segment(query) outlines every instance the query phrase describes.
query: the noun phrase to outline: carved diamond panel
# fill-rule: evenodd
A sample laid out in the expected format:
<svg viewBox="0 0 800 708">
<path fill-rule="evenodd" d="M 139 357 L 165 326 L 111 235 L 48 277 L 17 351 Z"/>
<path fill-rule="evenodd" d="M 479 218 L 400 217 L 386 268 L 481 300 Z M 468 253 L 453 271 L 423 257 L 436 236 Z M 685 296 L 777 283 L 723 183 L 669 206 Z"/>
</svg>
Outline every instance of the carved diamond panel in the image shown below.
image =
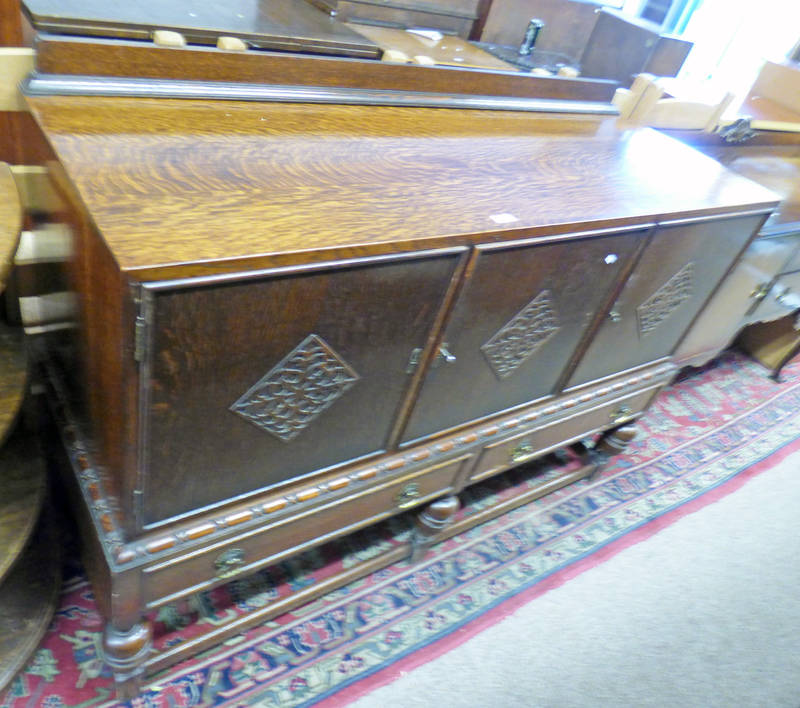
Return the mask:
<svg viewBox="0 0 800 708">
<path fill-rule="evenodd" d="M 542 346 L 560 327 L 552 303 L 552 298 L 549 290 L 543 290 L 505 325 L 488 341 L 481 348 L 495 374 L 501 379 L 510 375 Z"/>
<path fill-rule="evenodd" d="M 253 424 L 287 442 L 296 436 L 338 399 L 358 380 L 359 376 L 327 343 L 315 334 L 311 334 L 231 406 L 230 410 L 240 415 Z"/>
<path fill-rule="evenodd" d="M 690 262 L 677 273 L 666 283 L 637 308 L 637 317 L 639 326 L 640 336 L 644 337 L 651 333 L 665 320 L 686 300 L 692 295 L 693 289 L 694 263 Z"/>
</svg>

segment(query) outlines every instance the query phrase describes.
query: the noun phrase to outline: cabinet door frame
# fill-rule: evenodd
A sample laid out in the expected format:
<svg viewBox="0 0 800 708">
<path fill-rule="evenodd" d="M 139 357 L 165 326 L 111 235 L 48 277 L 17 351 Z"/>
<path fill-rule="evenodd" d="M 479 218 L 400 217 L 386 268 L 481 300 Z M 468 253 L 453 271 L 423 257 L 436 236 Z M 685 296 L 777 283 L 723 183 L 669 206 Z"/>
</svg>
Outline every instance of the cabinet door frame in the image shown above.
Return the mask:
<svg viewBox="0 0 800 708">
<path fill-rule="evenodd" d="M 395 441 L 399 449 L 408 448 L 428 439 L 453 432 L 457 430 L 525 407 L 554 397 L 560 393 L 572 370 L 590 341 L 593 334 L 600 325 L 639 259 L 641 253 L 652 237 L 656 224 L 647 220 L 642 222 L 611 227 L 571 231 L 545 236 L 524 237 L 512 240 L 479 243 L 472 248 L 464 275 L 441 323 L 433 346 L 428 349 L 429 357 L 420 363 L 419 389 L 423 387 L 438 352 L 445 340 L 462 290 L 466 288 L 482 254 L 529 247 L 533 248 L 572 241 L 577 242 L 586 240 L 641 232 L 641 239 L 609 286 L 605 298 L 601 299 L 590 322 L 576 344 L 564 369 L 552 388 L 545 394 L 533 400 L 509 406 L 482 416 L 443 428 L 422 436 L 406 440 L 408 426 L 415 409 L 411 409 L 398 427 L 398 434 Z"/>
<path fill-rule="evenodd" d="M 715 284 L 677 338 L 673 346 L 662 356 L 629 367 L 623 370 L 630 372 L 674 358 L 685 340 L 709 303 L 741 259 L 746 250 L 757 236 L 764 222 L 772 212 L 768 208 L 735 212 L 726 212 L 657 221 L 648 241 L 648 245 L 665 229 L 711 223 L 753 217 L 762 217 L 758 223 L 723 272 Z M 575 366 L 571 372 L 569 377 L 565 379 L 563 391 L 567 393 L 610 379 L 623 371 L 617 371 L 584 381 L 573 383 L 572 378 L 583 360 L 582 356 L 574 362 Z M 635 272 L 646 252 L 644 248 L 638 254 L 629 276 Z M 621 296 L 626 283 L 623 284 L 616 296 Z M 581 354 L 585 356 L 588 352 L 589 347 Z M 616 301 L 616 297 L 611 303 L 612 308 Z M 597 329 L 591 335 L 596 335 Z"/>
<path fill-rule="evenodd" d="M 424 351 L 425 358 L 432 351 L 442 316 L 456 284 L 460 281 L 470 250 L 467 245 L 454 247 L 407 252 L 368 257 L 343 259 L 222 274 L 137 283 L 133 288 L 133 300 L 139 311 L 133 324 L 134 356 L 138 365 L 137 443 L 133 507 L 137 530 L 149 530 L 173 523 L 177 520 L 230 503 L 231 499 L 224 499 L 207 506 L 161 520 L 146 522 L 144 504 L 150 483 L 150 440 L 153 369 L 156 352 L 155 342 L 157 297 L 162 294 L 229 284 L 244 284 L 251 281 L 328 272 L 452 256 L 454 263 L 448 282 L 444 284 L 442 298 L 436 305 L 430 328 L 425 338 Z M 342 460 L 342 466 L 387 453 L 399 415 L 412 404 L 408 401 L 414 394 L 413 382 L 422 372 L 418 371 L 414 378 L 409 376 L 384 439 L 383 449 L 355 459 Z M 271 486 L 269 488 L 289 487 L 294 484 L 306 484 L 314 475 L 329 471 L 333 467 L 327 466 Z M 244 494 L 244 498 L 261 493 L 265 489 L 259 488 Z M 409 354 L 415 345 L 408 343 Z M 240 502 L 243 497 L 239 495 L 235 499 Z"/>
</svg>

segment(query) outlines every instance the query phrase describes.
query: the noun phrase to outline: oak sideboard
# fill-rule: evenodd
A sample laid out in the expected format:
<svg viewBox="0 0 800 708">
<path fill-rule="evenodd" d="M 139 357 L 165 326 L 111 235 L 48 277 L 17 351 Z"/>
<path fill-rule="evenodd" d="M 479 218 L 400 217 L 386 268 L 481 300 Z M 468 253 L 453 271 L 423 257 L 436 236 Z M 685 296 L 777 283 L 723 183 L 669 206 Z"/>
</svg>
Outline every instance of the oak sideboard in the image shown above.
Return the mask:
<svg viewBox="0 0 800 708">
<path fill-rule="evenodd" d="M 74 474 L 76 512 L 84 521 L 87 565 L 106 624 L 105 653 L 122 689 L 181 655 L 153 656 L 147 612 L 408 509 L 419 508 L 418 547 L 436 540 L 457 508 L 456 494 L 464 487 L 566 445 L 590 439 L 621 445 L 620 429 L 636 419 L 677 370 L 672 353 L 778 201 L 775 195 L 678 142 L 647 129 L 628 129 L 603 116 L 388 106 L 324 105 L 191 99 L 37 96 L 28 102 L 58 161 L 52 168 L 75 242 L 70 271 L 80 310 L 72 344 L 55 348 L 48 364 L 54 406 Z"/>
</svg>

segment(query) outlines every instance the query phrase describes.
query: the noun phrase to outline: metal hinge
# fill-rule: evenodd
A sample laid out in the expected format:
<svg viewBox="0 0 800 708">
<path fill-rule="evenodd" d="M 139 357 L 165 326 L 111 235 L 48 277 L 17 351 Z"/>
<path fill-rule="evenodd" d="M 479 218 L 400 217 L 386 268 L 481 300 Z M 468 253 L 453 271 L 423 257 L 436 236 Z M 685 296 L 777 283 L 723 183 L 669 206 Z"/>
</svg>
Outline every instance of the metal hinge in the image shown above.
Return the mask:
<svg viewBox="0 0 800 708">
<path fill-rule="evenodd" d="M 152 321 L 152 295 L 142 289 L 137 291 L 134 296 L 134 302 L 138 309 L 138 313 L 135 319 L 134 326 L 134 359 L 138 362 L 145 362 L 147 359 L 149 343 L 149 337 L 148 328 Z"/>
<path fill-rule="evenodd" d="M 139 489 L 133 489 L 133 511 L 134 517 L 137 521 L 137 522 L 141 523 L 143 516 L 143 491 Z"/>
<path fill-rule="evenodd" d="M 134 346 L 134 357 L 137 362 L 142 362 L 145 358 L 147 342 L 147 319 L 141 314 L 136 317 L 135 323 Z"/>
<path fill-rule="evenodd" d="M 422 352 L 422 348 L 414 348 L 412 351 L 407 364 L 406 373 L 409 374 L 413 374 L 419 364 Z"/>
</svg>

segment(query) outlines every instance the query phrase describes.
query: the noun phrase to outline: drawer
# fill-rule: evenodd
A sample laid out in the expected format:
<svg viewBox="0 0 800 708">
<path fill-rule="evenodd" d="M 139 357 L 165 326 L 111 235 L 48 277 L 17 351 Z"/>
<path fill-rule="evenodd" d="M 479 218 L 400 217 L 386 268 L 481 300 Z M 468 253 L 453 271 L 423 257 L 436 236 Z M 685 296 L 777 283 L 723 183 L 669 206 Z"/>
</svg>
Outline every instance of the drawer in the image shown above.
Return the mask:
<svg viewBox="0 0 800 708">
<path fill-rule="evenodd" d="M 775 282 L 762 302 L 751 315 L 747 318 L 746 322 L 754 322 L 774 320 L 794 312 L 798 307 L 798 300 L 800 296 L 800 272 L 782 274 Z"/>
<path fill-rule="evenodd" d="M 144 594 L 149 607 L 154 607 L 194 592 L 205 589 L 223 579 L 250 572 L 288 556 L 354 531 L 404 510 L 417 506 L 454 490 L 461 471 L 471 455 L 464 456 L 414 472 L 326 504 L 308 508 L 297 514 L 251 531 L 236 538 L 172 558 L 144 570 Z"/>
<path fill-rule="evenodd" d="M 580 438 L 595 431 L 608 427 L 616 421 L 620 423 L 635 416 L 645 409 L 658 389 L 650 389 L 625 398 L 553 421 L 537 429 L 492 443 L 484 447 L 469 478 L 469 482 L 475 482 L 540 456 L 549 451 Z"/>
</svg>

